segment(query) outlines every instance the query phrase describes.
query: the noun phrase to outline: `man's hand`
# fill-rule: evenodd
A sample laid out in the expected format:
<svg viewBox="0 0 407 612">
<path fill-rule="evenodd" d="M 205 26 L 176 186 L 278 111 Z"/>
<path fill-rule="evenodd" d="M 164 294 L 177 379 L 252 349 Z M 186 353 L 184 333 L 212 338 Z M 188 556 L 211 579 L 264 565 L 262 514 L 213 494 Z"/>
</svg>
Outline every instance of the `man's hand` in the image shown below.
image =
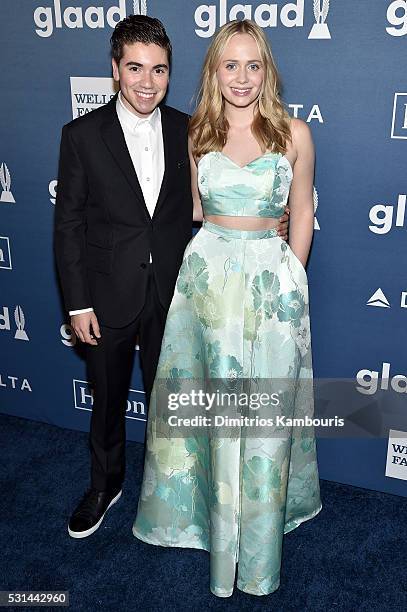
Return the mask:
<svg viewBox="0 0 407 612">
<path fill-rule="evenodd" d="M 98 345 L 96 338 L 101 338 L 99 326 L 97 318 L 94 312 L 89 312 L 71 316 L 71 325 L 79 339 L 83 342 L 92 345 Z"/>
<path fill-rule="evenodd" d="M 279 219 L 280 222 L 278 226 L 277 225 L 278 236 L 282 238 L 283 240 L 287 241 L 288 237 L 288 232 L 289 218 L 290 210 L 288 206 L 285 206 L 285 212 L 283 216 Z"/>
</svg>

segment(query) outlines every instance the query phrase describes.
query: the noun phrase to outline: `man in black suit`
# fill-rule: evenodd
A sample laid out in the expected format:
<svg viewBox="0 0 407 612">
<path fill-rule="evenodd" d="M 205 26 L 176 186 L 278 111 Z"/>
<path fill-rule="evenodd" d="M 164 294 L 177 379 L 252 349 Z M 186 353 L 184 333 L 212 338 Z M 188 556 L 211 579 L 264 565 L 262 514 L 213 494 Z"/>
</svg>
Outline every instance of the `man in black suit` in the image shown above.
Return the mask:
<svg viewBox="0 0 407 612">
<path fill-rule="evenodd" d="M 111 39 L 113 76 L 120 84 L 120 92 L 106 105 L 64 126 L 62 133 L 55 221 L 55 251 L 66 307 L 70 314 L 72 326 L 80 340 L 86 343 L 89 374 L 94 386 L 94 397 L 89 440 L 91 455 L 91 485 L 69 520 L 68 533 L 75 538 L 86 537 L 98 529 L 107 510 L 120 498 L 125 469 L 125 407 L 133 364 L 136 337 L 139 337 L 141 365 L 147 400 L 151 392 L 159 356 L 166 317 L 184 250 L 191 237 L 193 211 L 187 141 L 188 115 L 161 104 L 167 91 L 171 56 L 171 45 L 161 21 L 149 17 L 131 15 L 117 25 Z"/>
</svg>

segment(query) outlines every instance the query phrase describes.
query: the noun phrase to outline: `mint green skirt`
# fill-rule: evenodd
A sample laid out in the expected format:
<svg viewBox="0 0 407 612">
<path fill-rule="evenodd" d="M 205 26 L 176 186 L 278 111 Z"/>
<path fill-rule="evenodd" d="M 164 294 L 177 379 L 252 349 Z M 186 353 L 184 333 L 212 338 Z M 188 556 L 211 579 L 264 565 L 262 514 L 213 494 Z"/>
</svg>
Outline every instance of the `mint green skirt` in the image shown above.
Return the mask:
<svg viewBox="0 0 407 612">
<path fill-rule="evenodd" d="M 154 545 L 204 549 L 210 553 L 210 589 L 216 596 L 229 597 L 236 587 L 253 595 L 265 595 L 279 588 L 283 535 L 316 515 L 321 507 L 314 429 L 310 423 L 314 414 L 307 273 L 290 248 L 273 230 L 257 231 L 230 230 L 206 221 L 186 248 L 167 319 L 148 417 L 144 474 L 133 532 L 137 538 Z M 277 393 L 279 405 L 268 404 L 256 409 L 234 405 L 235 412 L 250 417 L 234 427 L 216 428 L 213 423 L 190 430 L 187 426 L 177 429 L 169 425 L 167 395 L 195 385 L 213 390 L 219 384 L 225 389 L 238 391 L 239 403 L 243 392 L 252 399 L 257 391 Z M 191 415 L 191 406 L 176 409 L 176 416 Z M 192 409 L 208 417 L 213 411 L 200 407 Z M 255 415 L 262 422 L 252 426 Z"/>
</svg>

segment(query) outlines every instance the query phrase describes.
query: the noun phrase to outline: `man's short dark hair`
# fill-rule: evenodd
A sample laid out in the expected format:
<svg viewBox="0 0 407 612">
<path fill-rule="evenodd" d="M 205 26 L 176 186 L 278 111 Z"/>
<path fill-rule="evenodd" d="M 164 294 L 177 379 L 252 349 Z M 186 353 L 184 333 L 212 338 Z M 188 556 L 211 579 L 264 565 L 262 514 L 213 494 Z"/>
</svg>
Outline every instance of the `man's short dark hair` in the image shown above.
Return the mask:
<svg viewBox="0 0 407 612">
<path fill-rule="evenodd" d="M 145 44 L 155 44 L 161 47 L 167 51 L 169 64 L 171 63 L 172 47 L 162 22 L 158 19 L 143 15 L 130 15 L 117 24 L 110 39 L 111 47 L 111 55 L 118 65 L 124 53 L 123 48 L 125 44 L 129 45 L 139 42 Z"/>
</svg>

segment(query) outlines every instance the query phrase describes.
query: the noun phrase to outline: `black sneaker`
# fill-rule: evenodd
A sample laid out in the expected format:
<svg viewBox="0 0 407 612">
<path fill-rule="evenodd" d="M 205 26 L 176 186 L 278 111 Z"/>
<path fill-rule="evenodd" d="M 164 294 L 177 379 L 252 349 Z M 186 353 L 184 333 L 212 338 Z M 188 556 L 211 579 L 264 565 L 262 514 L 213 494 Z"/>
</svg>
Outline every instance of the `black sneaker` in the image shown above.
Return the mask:
<svg viewBox="0 0 407 612">
<path fill-rule="evenodd" d="M 71 516 L 68 527 L 68 532 L 71 537 L 76 538 L 84 538 L 92 534 L 98 529 L 102 522 L 105 514 L 110 507 L 118 501 L 122 493 L 122 489 L 111 489 L 104 491 L 100 491 L 91 487 L 85 494 L 77 507 Z"/>
</svg>

